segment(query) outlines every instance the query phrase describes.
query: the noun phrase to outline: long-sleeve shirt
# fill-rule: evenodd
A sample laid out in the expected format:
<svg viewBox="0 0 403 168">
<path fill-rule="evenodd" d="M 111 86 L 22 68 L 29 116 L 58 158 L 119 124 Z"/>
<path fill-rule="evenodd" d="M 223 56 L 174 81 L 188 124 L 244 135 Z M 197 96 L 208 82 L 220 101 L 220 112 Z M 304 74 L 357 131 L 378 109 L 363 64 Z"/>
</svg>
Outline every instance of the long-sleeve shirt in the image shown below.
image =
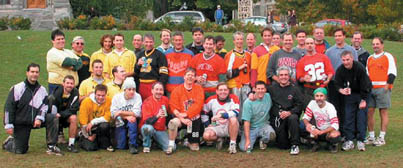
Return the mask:
<svg viewBox="0 0 403 168">
<path fill-rule="evenodd" d="M 148 51 L 140 52 L 138 56 L 137 57 L 137 63 L 139 59 L 145 59 L 144 64 L 140 66 L 136 64 L 135 67 L 135 73 L 138 78 L 139 78 L 141 83 L 151 83 L 157 81 L 162 82 L 160 83 L 166 84 L 168 80 L 168 67 L 167 69 L 168 64 L 165 55 L 157 49 L 153 48 L 152 50 Z"/>
<path fill-rule="evenodd" d="M 115 116 L 118 111 L 123 111 L 132 112 L 135 116 L 136 117 L 140 117 L 141 115 L 141 109 L 142 101 L 141 97 L 138 93 L 134 93 L 134 94 L 133 98 L 129 99 L 126 99 L 125 97 L 125 93 L 124 92 L 117 94 L 113 97 L 111 107 L 111 113 L 112 117 L 117 117 Z"/>
<path fill-rule="evenodd" d="M 163 105 L 164 105 L 168 113 L 169 108 L 168 107 L 169 101 L 167 97 L 166 96 L 162 96 L 160 100 L 156 100 L 153 96 L 149 96 L 144 102 L 143 101 L 141 115 L 142 113 L 141 120 L 139 126 L 140 129 L 145 123 L 149 124 L 148 122 L 158 131 L 165 131 L 166 129 L 166 117 L 156 118 L 158 117 L 156 117 Z"/>
<path fill-rule="evenodd" d="M 370 92 L 372 87 L 371 83 L 365 69 L 362 64 L 357 61 L 354 61 L 351 69 L 346 69 L 343 65 L 338 68 L 336 72 L 335 80 L 335 84 L 337 91 L 341 88 L 346 88 L 348 82 L 350 89 L 351 87 L 351 93 L 355 93 L 360 94 L 361 99 L 365 100 Z"/>
<path fill-rule="evenodd" d="M 193 56 L 193 52 L 186 48 L 185 48 L 181 51 L 177 51 L 173 48 L 169 48 L 165 53 L 168 64 L 168 81 L 166 85 L 166 90 L 170 93 L 178 86 L 182 84 L 183 84 L 184 80 L 183 76 L 184 76 L 186 70 L 189 66 L 190 63 Z"/>
<path fill-rule="evenodd" d="M 242 53 L 234 52 L 234 50 L 231 50 L 231 51 L 227 53 L 224 59 L 225 63 L 225 66 L 227 70 L 227 78 L 229 79 L 227 82 L 229 88 L 241 88 L 243 84 L 249 84 L 250 82 L 250 71 L 251 59 L 251 55 L 247 52 Z M 248 65 L 245 69 L 241 70 L 237 69 L 244 64 L 245 61 Z M 231 72 L 230 76 L 228 76 L 228 72 Z M 231 67 L 230 66 L 229 68 L 230 64 L 232 64 Z"/>
<path fill-rule="evenodd" d="M 380 54 L 374 54 L 369 57 L 367 63 L 367 72 L 369 76 L 373 86 L 373 88 L 380 88 L 385 86 L 386 84 L 390 84 L 389 87 L 391 88 L 393 87 L 393 83 L 397 75 L 396 59 L 395 61 L 395 59 L 390 53 L 384 52 Z"/>
<path fill-rule="evenodd" d="M 187 90 L 183 85 L 177 86 L 171 94 L 169 102 L 169 106 L 171 110 L 171 112 L 174 112 L 174 110 L 178 110 L 181 113 L 186 113 L 188 117 L 187 118 L 191 119 L 200 117 L 200 114 L 203 107 L 204 101 L 204 92 L 203 88 L 199 85 L 194 83 L 191 90 Z"/>
<path fill-rule="evenodd" d="M 81 103 L 79 113 L 79 122 L 81 126 L 82 126 L 86 125 L 90 123 L 94 125 L 97 125 L 103 122 L 109 122 L 111 117 L 110 107 L 111 105 L 111 98 L 107 97 L 105 97 L 105 102 L 101 104 L 97 103 L 95 99 L 95 94 L 91 94 L 90 96 L 85 98 Z"/>
<path fill-rule="evenodd" d="M 267 78 L 272 78 L 272 76 L 276 75 L 277 68 L 282 67 L 280 66 L 285 66 L 289 67 L 292 71 L 291 76 L 292 79 L 296 79 L 296 72 L 297 62 L 300 60 L 301 56 L 302 58 L 301 53 L 297 52 L 299 51 L 293 50 L 290 52 L 288 52 L 282 49 L 280 49 L 280 50 L 274 53 L 273 53 L 267 66 Z"/>
<path fill-rule="evenodd" d="M 260 44 L 260 45 L 256 47 L 253 51 L 251 55 L 251 85 L 254 86 L 257 81 L 261 81 L 268 82 L 266 73 L 269 61 L 272 54 L 280 49 L 279 47 L 274 45 L 269 47 L 264 44 Z"/>
<path fill-rule="evenodd" d="M 303 98 L 301 93 L 297 87 L 292 84 L 282 87 L 277 83 L 273 83 L 273 84 L 269 86 L 268 90 L 272 98 L 273 102 L 273 106 L 270 111 L 270 120 L 273 122 L 276 117 L 279 117 L 279 111 L 281 110 L 285 111 L 289 111 L 293 114 L 295 114 L 299 116 L 302 112 L 303 104 Z"/>
</svg>

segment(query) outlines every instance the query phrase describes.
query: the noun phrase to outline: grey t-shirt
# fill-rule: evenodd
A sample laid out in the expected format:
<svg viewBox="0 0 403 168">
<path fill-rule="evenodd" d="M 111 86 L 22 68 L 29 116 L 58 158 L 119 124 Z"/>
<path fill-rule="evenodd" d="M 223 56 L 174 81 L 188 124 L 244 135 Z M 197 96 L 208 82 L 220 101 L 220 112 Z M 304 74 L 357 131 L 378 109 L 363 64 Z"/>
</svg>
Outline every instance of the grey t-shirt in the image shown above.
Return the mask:
<svg viewBox="0 0 403 168">
<path fill-rule="evenodd" d="M 274 75 L 276 75 L 276 69 L 282 66 L 286 66 L 292 69 L 291 79 L 295 80 L 296 76 L 296 67 L 298 60 L 302 57 L 300 52 L 297 51 L 293 49 L 292 52 L 287 52 L 282 49 L 281 49 L 272 54 L 274 55 L 270 57 L 269 63 L 267 69 L 267 77 L 270 78 Z"/>
<path fill-rule="evenodd" d="M 301 53 L 302 58 L 306 53 L 306 49 L 304 48 L 300 49 L 302 48 L 294 47 L 293 50 L 295 50 L 299 52 L 300 53 Z"/>
</svg>

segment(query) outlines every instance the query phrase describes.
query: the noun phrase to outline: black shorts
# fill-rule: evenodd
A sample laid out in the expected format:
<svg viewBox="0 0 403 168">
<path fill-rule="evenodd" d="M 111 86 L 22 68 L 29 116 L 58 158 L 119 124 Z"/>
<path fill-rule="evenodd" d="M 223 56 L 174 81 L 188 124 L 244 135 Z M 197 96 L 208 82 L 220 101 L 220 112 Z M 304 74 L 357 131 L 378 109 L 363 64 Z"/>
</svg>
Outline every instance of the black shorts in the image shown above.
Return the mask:
<svg viewBox="0 0 403 168">
<path fill-rule="evenodd" d="M 59 120 L 59 127 L 64 128 L 66 128 L 70 126 L 69 119 L 69 118 L 71 115 L 67 117 L 60 117 Z"/>
<path fill-rule="evenodd" d="M 192 133 L 187 133 L 185 137 L 188 138 L 189 143 L 198 143 L 198 144 L 200 143 L 200 139 L 202 124 L 201 118 L 200 117 L 197 119 L 192 121 Z M 187 129 L 187 126 L 183 124 L 182 123 L 182 127 L 179 128 L 179 130 L 183 129 Z"/>
</svg>

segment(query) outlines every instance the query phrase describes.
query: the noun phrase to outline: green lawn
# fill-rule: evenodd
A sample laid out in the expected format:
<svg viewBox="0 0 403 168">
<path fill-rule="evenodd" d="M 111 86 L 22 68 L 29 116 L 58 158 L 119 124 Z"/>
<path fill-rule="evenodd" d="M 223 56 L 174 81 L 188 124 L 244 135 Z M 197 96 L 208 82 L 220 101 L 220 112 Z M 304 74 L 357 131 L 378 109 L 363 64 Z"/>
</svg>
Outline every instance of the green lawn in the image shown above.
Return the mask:
<svg viewBox="0 0 403 168">
<path fill-rule="evenodd" d="M 50 156 L 46 154 L 45 129 L 35 130 L 31 133 L 30 148 L 26 155 L 16 155 L 0 150 L 0 167 L 96 167 L 159 167 L 163 166 L 170 167 L 243 167 L 284 166 L 321 167 L 327 166 L 332 167 L 401 167 L 403 158 L 403 118 L 402 105 L 398 102 L 403 102 L 402 73 L 403 64 L 401 62 L 403 55 L 403 43 L 385 41 L 385 51 L 392 53 L 397 58 L 398 74 L 392 96 L 392 107 L 390 111 L 390 123 L 386 137 L 387 145 L 382 147 L 367 146 L 367 152 L 354 151 L 331 154 L 327 151 L 322 150 L 316 153 L 312 153 L 307 149 L 302 149 L 298 156 L 290 156 L 288 151 L 279 150 L 271 146 L 265 151 L 255 150 L 252 154 L 238 153 L 234 155 L 229 155 L 226 150 L 216 151 L 212 148 L 202 148 L 200 152 L 192 152 L 187 149 L 182 148 L 172 155 L 167 157 L 161 150 L 154 150 L 147 154 L 130 155 L 127 151 L 119 151 L 112 153 L 106 151 L 90 152 L 81 151 L 77 154 L 65 153 L 64 157 Z M 0 67 L 0 109 L 4 109 L 4 104 L 10 87 L 15 84 L 25 79 L 25 67 L 32 62 L 40 63 L 42 72 L 40 79 L 42 85 L 47 86 L 46 53 L 51 48 L 50 31 L 1 31 L 0 39 L 4 40 L 0 44 L 0 60 L 4 65 Z M 85 51 L 89 54 L 99 49 L 99 40 L 102 35 L 108 33 L 113 34 L 117 31 L 66 31 L 66 43 L 68 49 L 73 36 L 82 35 L 86 41 L 86 47 Z M 132 36 L 136 33 L 143 34 L 147 32 L 121 31 L 126 37 L 126 46 L 132 50 L 131 42 Z M 232 34 L 222 33 L 227 40 L 226 45 L 227 50 L 232 49 Z M 372 53 L 371 40 L 365 40 L 364 47 Z M 3 141 L 6 137 L 4 128 L 0 126 L 0 140 Z M 186 44 L 190 43 L 192 34 L 188 31 L 185 35 Z M 376 134 L 379 134 L 379 116 L 377 112 Z M 151 32 L 158 38 L 160 32 Z M 327 38 L 332 45 L 334 42 L 333 38 Z M 18 40 L 17 36 L 21 36 L 22 40 Z M 262 41 L 259 36 L 258 42 Z M 62 146 L 63 151 L 67 149 Z M 160 43 L 158 39 L 156 45 Z"/>
</svg>

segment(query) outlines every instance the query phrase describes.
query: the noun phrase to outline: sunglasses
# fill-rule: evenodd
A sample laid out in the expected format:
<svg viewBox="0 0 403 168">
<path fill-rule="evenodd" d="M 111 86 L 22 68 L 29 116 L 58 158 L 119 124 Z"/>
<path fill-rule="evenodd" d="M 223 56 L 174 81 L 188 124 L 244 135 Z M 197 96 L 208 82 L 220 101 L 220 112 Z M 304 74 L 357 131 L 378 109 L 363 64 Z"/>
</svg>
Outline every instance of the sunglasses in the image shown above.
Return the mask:
<svg viewBox="0 0 403 168">
<path fill-rule="evenodd" d="M 74 44 L 79 45 L 84 45 L 84 43 L 77 42 Z"/>
</svg>

